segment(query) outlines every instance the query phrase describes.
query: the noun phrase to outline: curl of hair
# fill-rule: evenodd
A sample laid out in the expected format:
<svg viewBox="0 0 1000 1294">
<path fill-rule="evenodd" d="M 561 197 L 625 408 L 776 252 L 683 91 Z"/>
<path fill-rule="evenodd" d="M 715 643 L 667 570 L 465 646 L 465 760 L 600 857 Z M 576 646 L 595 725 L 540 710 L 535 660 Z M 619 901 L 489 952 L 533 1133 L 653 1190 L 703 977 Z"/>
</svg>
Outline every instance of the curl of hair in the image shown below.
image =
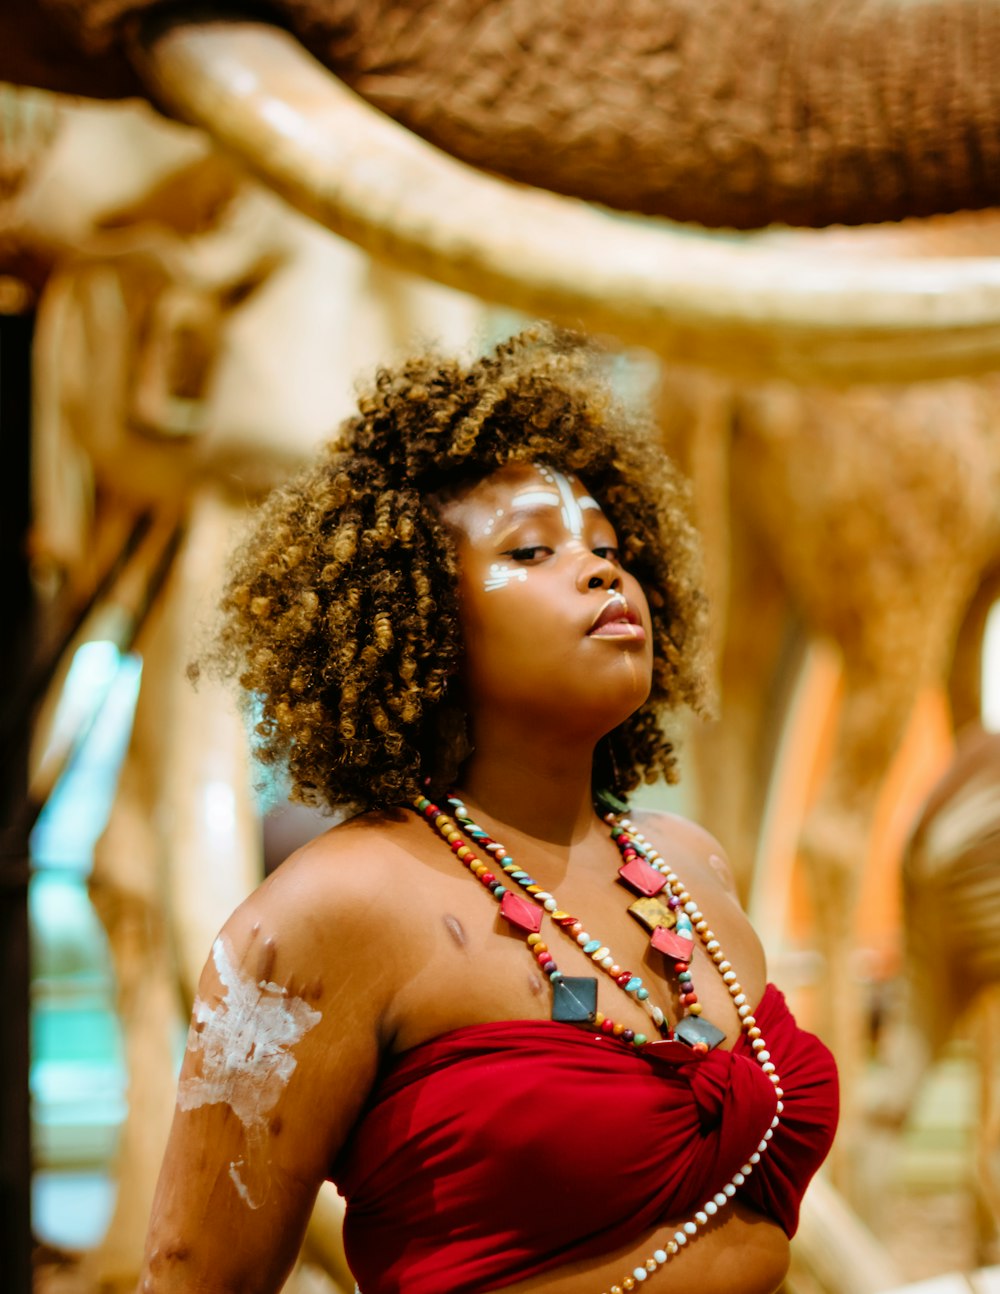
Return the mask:
<svg viewBox="0 0 1000 1294">
<path fill-rule="evenodd" d="M 655 442 L 651 427 L 620 409 L 597 371 L 598 352 L 577 334 L 535 326 L 467 364 L 429 353 L 377 372 L 373 385 L 313 465 L 267 498 L 235 558 L 221 604 L 221 627 L 203 662 L 215 673 L 239 679 L 255 719 L 256 756 L 288 771 L 294 798 L 314 805 L 362 810 L 404 803 L 428 788 L 436 795 L 456 778 L 462 756 L 462 715 L 454 696 L 462 659 L 455 544 L 436 510 L 434 496 L 477 481 L 510 462 L 542 462 L 582 477 L 618 532 L 625 563 L 645 588 L 652 616 L 654 665 L 651 695 L 642 707 L 597 746 L 594 785 L 624 794 L 661 773 L 676 780 L 674 753 L 661 724 L 667 711 L 684 704 L 704 714 L 711 688 L 704 654 L 706 616 L 697 539 L 688 518 L 686 486 Z"/>
</svg>

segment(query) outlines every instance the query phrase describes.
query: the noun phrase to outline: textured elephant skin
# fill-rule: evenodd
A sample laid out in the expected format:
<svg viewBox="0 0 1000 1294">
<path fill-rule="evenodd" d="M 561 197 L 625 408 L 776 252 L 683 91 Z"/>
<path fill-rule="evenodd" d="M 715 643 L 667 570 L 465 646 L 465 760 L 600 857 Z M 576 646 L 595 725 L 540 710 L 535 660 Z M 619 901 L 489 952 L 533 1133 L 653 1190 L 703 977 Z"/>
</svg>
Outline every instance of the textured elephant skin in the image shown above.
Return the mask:
<svg viewBox="0 0 1000 1294">
<path fill-rule="evenodd" d="M 266 9 L 359 94 L 417 133 L 460 159 L 520 181 L 625 209 L 717 226 L 756 228 L 774 222 L 813 226 L 861 223 L 1000 205 L 1000 5 L 994 0 L 590 0 L 436 0 L 275 0 Z M 63 36 L 94 61 L 92 77 L 64 53 L 46 83 L 98 94 L 126 93 L 130 83 L 119 56 L 131 24 L 145 11 L 164 8 L 163 0 L 6 0 L 0 31 L 0 76 L 44 81 L 44 63 Z M 42 52 L 35 19 L 16 22 L 16 11 L 48 16 Z"/>
</svg>

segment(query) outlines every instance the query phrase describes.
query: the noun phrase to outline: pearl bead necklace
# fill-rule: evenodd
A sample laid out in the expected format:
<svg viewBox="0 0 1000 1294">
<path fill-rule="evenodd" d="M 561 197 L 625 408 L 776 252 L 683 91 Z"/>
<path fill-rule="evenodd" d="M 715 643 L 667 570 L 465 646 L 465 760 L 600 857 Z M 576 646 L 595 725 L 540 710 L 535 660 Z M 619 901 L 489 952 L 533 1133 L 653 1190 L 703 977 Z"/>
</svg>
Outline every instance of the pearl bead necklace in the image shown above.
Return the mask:
<svg viewBox="0 0 1000 1294">
<path fill-rule="evenodd" d="M 755 1150 L 730 1181 L 681 1226 L 666 1243 L 618 1283 L 611 1286 L 605 1294 L 620 1294 L 632 1290 L 682 1250 L 689 1242 L 735 1195 L 765 1154 L 779 1124 L 783 1106 L 780 1080 L 746 996 L 707 921 L 679 878 L 650 843 L 634 827 L 629 819 L 608 814 L 604 820 L 609 823 L 615 822 L 628 832 L 648 862 L 664 875 L 672 891 L 682 902 L 704 947 L 719 970 L 737 1009 L 742 1029 L 750 1039 L 755 1058 L 774 1086 L 777 1101 L 775 1116 Z"/>
</svg>

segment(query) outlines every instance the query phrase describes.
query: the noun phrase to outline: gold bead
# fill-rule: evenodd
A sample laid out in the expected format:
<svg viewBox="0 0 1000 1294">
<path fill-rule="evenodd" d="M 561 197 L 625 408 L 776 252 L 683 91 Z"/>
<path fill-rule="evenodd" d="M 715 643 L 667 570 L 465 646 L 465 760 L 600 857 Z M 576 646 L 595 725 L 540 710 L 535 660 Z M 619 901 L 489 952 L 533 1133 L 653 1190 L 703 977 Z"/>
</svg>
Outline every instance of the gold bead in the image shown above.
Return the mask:
<svg viewBox="0 0 1000 1294">
<path fill-rule="evenodd" d="M 633 1277 L 629 1276 L 622 1280 L 622 1288 L 626 1291 L 630 1291 L 634 1289 L 635 1285 L 635 1281 Z"/>
<path fill-rule="evenodd" d="M 651 1273 L 657 1271 L 658 1264 L 654 1258 L 646 1259 L 645 1267 L 646 1271 Z"/>
</svg>

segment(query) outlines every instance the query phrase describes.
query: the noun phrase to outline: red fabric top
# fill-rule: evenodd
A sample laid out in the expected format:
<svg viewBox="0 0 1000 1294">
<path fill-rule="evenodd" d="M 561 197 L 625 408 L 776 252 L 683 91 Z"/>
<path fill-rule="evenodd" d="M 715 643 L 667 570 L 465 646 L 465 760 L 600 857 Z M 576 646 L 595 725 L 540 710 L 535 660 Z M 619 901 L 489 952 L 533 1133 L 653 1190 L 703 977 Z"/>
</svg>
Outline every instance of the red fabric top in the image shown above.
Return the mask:
<svg viewBox="0 0 1000 1294">
<path fill-rule="evenodd" d="M 363 1294 L 467 1294 L 498 1289 L 566 1262 L 610 1251 L 663 1220 L 688 1217 L 739 1171 L 771 1123 L 776 1105 L 773 1086 L 758 1064 L 744 1035 L 733 1048 L 675 1064 L 653 1063 L 623 1043 L 575 1025 L 543 1021 L 510 1021 L 461 1027 L 414 1048 L 390 1062 L 331 1175 L 347 1200 L 345 1239 L 348 1259 Z M 816 1037 L 798 1028 L 781 993 L 770 984 L 755 1015 L 782 1080 L 784 1111 L 769 1148 L 738 1194 L 793 1235 L 804 1189 L 831 1146 L 838 1110 L 837 1074 L 831 1053 Z"/>
</svg>

